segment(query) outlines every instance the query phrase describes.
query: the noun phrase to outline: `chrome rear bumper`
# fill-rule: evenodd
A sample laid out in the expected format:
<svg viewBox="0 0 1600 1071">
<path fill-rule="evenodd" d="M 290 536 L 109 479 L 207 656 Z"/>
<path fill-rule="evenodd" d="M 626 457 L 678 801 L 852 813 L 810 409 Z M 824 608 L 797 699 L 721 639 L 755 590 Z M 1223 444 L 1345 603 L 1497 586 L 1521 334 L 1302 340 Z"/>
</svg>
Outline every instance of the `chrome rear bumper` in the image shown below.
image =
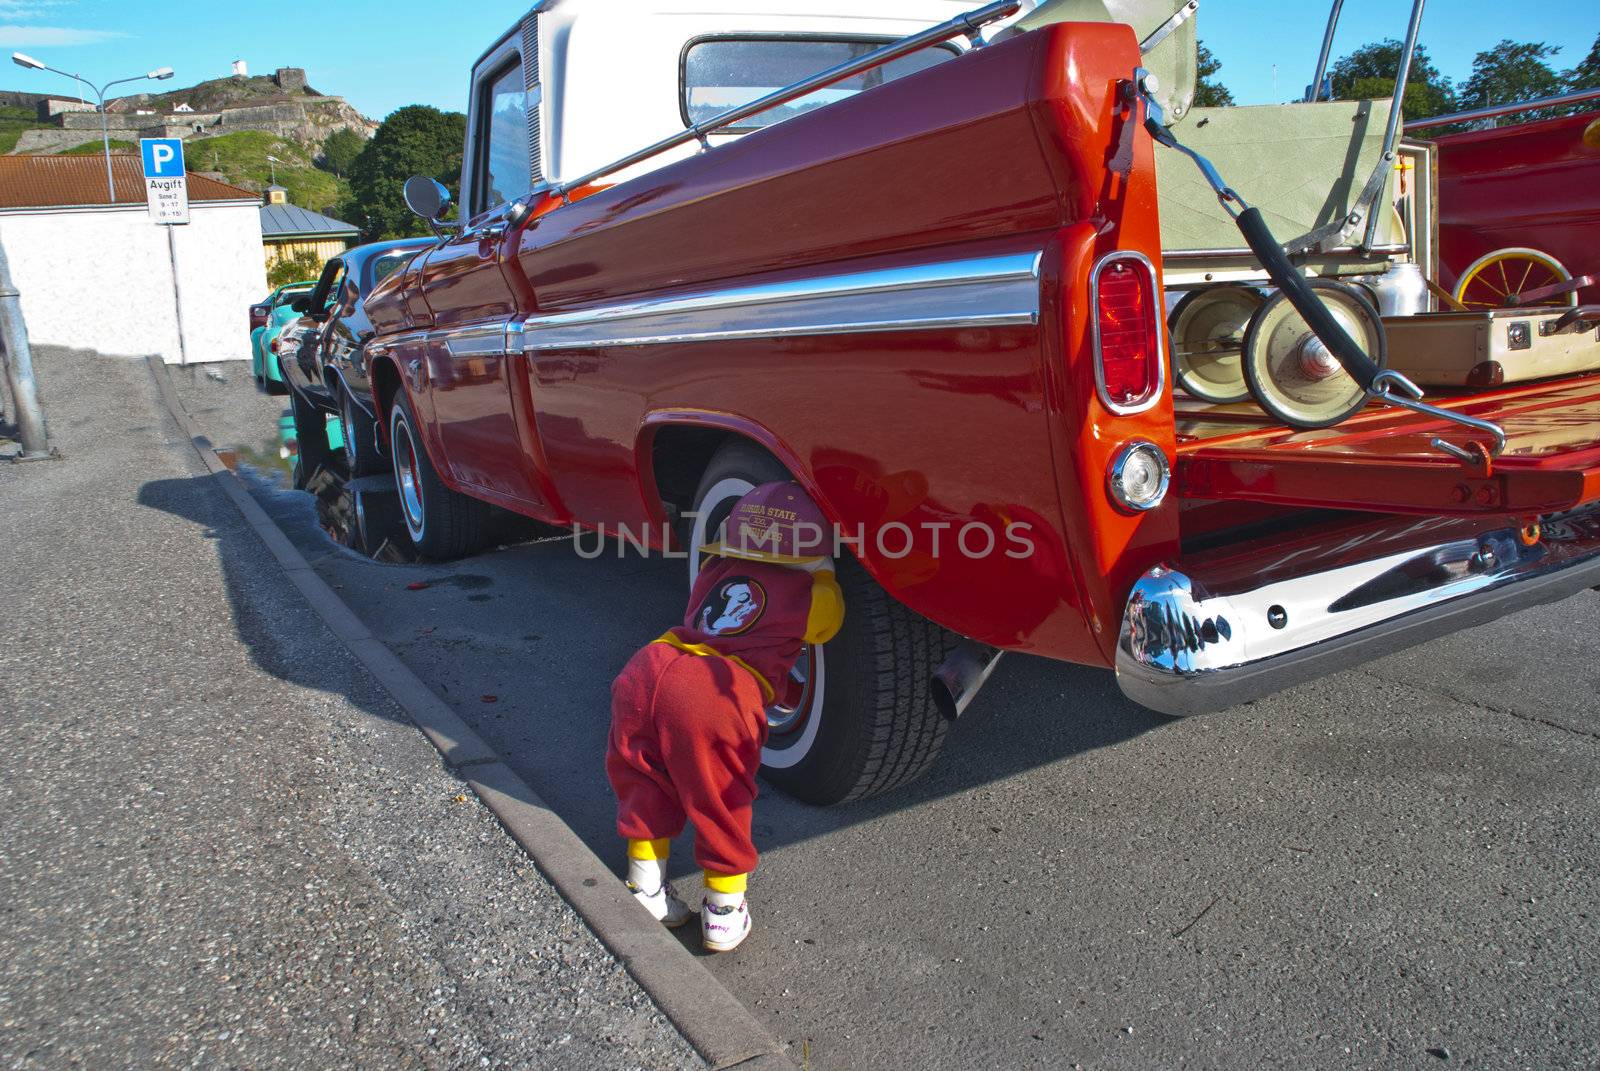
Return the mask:
<svg viewBox="0 0 1600 1071">
<path fill-rule="evenodd" d="M 1491 530 L 1366 558 L 1347 554 L 1336 565 L 1277 579 L 1208 582 L 1205 568 L 1153 567 L 1135 584 L 1125 608 L 1116 660 L 1118 685 L 1131 700 L 1163 713 L 1182 716 L 1218 711 L 1452 632 L 1481 624 L 1527 606 L 1559 600 L 1600 584 L 1600 510 L 1590 509 L 1543 523 L 1540 541 L 1527 546 L 1514 528 Z"/>
</svg>

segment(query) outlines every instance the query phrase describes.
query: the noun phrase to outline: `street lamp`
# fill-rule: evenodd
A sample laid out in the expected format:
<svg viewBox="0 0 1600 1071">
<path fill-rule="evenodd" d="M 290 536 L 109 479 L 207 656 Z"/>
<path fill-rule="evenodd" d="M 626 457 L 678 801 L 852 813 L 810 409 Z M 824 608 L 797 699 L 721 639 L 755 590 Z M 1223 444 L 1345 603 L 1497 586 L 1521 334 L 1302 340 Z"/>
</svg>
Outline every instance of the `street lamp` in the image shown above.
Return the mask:
<svg viewBox="0 0 1600 1071">
<path fill-rule="evenodd" d="M 19 52 L 13 52 L 12 61 L 24 69 L 50 71 L 73 79 L 82 85 L 94 90 L 99 101 L 99 111 L 102 123 L 103 142 L 108 188 L 108 203 L 115 204 L 115 195 L 111 156 L 108 119 L 106 109 L 105 92 L 113 85 L 143 80 L 165 80 L 173 77 L 175 71 L 170 67 L 160 67 L 143 75 L 109 81 L 98 88 L 78 75 L 51 67 L 38 60 Z"/>
</svg>

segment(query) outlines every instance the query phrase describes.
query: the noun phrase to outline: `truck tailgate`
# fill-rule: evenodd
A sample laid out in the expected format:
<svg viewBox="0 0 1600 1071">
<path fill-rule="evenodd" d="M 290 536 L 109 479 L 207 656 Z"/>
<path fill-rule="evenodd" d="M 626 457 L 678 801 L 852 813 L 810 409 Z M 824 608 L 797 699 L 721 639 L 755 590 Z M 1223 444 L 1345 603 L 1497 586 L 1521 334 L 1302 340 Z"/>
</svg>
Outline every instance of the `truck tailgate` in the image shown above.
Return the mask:
<svg viewBox="0 0 1600 1071">
<path fill-rule="evenodd" d="M 1428 397 L 1429 403 L 1499 423 L 1507 435 L 1506 449 L 1488 465 L 1468 466 L 1429 445 L 1434 436 L 1463 447 L 1477 433 L 1443 420 L 1376 403 L 1336 428 L 1297 431 L 1274 423 L 1252 404 L 1213 406 L 1180 401 L 1177 414 L 1178 452 L 1175 485 L 1182 498 L 1206 500 L 1239 500 L 1288 505 L 1436 515 L 1493 513 L 1532 516 L 1566 510 L 1600 498 L 1600 374 L 1454 398 Z"/>
</svg>

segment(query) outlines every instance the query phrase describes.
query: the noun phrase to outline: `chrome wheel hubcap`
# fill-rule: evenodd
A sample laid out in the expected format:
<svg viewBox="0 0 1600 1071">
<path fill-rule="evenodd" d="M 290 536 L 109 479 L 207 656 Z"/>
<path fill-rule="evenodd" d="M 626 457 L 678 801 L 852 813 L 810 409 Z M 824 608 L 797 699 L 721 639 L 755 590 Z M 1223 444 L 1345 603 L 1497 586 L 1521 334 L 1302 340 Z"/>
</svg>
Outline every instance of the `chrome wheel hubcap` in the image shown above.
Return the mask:
<svg viewBox="0 0 1600 1071">
<path fill-rule="evenodd" d="M 804 723 L 812 702 L 813 650 L 808 644 L 802 651 L 790 673 L 790 695 L 780 697 L 766 709 L 766 720 L 771 734 L 779 735 L 794 731 Z"/>
<path fill-rule="evenodd" d="M 414 446 L 407 427 L 402 422 L 396 422 L 395 442 L 397 483 L 408 529 L 415 536 L 421 533 L 423 525 L 423 515 L 420 480 Z"/>
<path fill-rule="evenodd" d="M 343 447 L 347 455 L 353 457 L 355 452 L 353 443 L 352 432 L 354 424 L 350 401 L 346 398 L 341 405 L 339 415 L 340 431 Z"/>
</svg>

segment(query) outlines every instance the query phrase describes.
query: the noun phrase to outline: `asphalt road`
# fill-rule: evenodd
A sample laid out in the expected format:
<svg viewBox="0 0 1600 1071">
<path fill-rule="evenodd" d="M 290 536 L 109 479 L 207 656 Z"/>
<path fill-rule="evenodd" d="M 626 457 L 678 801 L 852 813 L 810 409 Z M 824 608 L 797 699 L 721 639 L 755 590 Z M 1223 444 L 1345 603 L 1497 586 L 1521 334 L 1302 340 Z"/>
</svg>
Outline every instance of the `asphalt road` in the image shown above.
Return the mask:
<svg viewBox="0 0 1600 1071">
<path fill-rule="evenodd" d="M 703 1067 L 694 1053 L 389 698 L 333 641 L 167 417 L 143 361 L 107 359 L 38 346 L 34 354 L 54 438 L 66 460 L 0 468 L 0 618 L 7 632 L 0 663 L 0 1063 L 5 1069 L 203 1067 L 275 1068 Z"/>
<path fill-rule="evenodd" d="M 751 887 L 757 931 L 736 954 L 714 958 L 712 968 L 811 1068 L 1152 1067 L 1376 1067 L 1591 1068 L 1600 1064 L 1600 594 L 1587 593 L 1215 716 L 1170 721 L 1125 702 L 1108 674 L 1013 655 L 950 736 L 938 767 L 921 783 L 871 801 L 822 811 L 766 790 L 756 808 L 762 865 Z M 682 563 L 634 558 L 582 561 L 564 541 L 509 547 L 451 565 L 382 565 L 329 542 L 307 497 L 256 481 L 256 493 L 367 624 L 466 718 L 604 858 L 619 857 L 602 765 L 610 680 L 629 654 L 681 613 Z M 218 440 L 259 438 L 265 420 L 241 411 L 272 406 L 200 385 L 190 406 L 234 422 Z M 673 869 L 680 878 L 694 873 L 686 841 L 678 844 Z"/>
</svg>

